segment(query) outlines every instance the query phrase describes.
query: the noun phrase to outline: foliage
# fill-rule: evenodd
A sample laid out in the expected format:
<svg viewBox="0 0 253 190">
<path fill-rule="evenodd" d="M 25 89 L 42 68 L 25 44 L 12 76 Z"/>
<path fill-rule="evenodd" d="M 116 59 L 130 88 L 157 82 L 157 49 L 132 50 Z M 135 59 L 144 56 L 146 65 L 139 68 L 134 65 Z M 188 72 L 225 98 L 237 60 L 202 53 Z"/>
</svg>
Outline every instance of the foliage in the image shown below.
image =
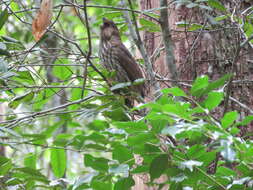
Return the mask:
<svg viewBox="0 0 253 190">
<path fill-rule="evenodd" d="M 5 121 L 0 123 L 0 145 L 6 147 L 6 156 L 0 156 L 0 189 L 15 187 L 22 189 L 58 189 L 79 190 L 83 189 L 106 190 L 120 190 L 129 189 L 135 184 L 133 176 L 143 175 L 149 175 L 150 179 L 147 185 L 151 186 L 156 185 L 160 187 L 168 185 L 170 190 L 189 189 L 230 189 L 240 189 L 251 190 L 253 185 L 252 163 L 253 157 L 253 143 L 249 138 L 239 135 L 240 129 L 246 126 L 253 120 L 253 116 L 249 115 L 241 119 L 237 111 L 229 111 L 217 119 L 215 114 L 222 105 L 226 95 L 225 88 L 232 75 L 228 74 L 214 81 L 210 80 L 208 76 L 202 76 L 195 79 L 191 86 L 189 91 L 179 87 L 168 88 L 162 89 L 162 95 L 155 101 L 149 102 L 131 110 L 125 107 L 123 95 L 114 95 L 101 76 L 91 65 L 95 66 L 104 76 L 111 75 L 101 68 L 97 55 L 97 50 L 99 27 L 103 15 L 117 22 L 125 42 L 129 38 L 124 33 L 128 28 L 122 16 L 122 11 L 107 8 L 101 4 L 119 7 L 118 1 L 114 0 L 97 1 L 102 7 L 88 7 L 92 36 L 87 36 L 87 28 L 82 24 L 83 20 L 79 18 L 75 9 L 66 9 L 67 14 L 60 14 L 55 25 L 55 30 L 50 27 L 48 34 L 37 43 L 33 40 L 30 27 L 26 22 L 32 23 L 31 15 L 27 12 L 22 12 L 22 6 L 14 1 L 10 2 L 8 11 L 4 8 L 0 15 L 0 74 L 1 97 L 0 103 L 8 103 Z M 180 0 L 173 3 L 177 6 L 182 5 L 207 11 L 217 11 L 219 15 L 207 17 L 217 24 L 210 26 L 183 22 L 177 23 L 179 27 L 183 27 L 190 31 L 207 30 L 222 24 L 233 16 L 235 21 L 239 23 L 244 23 L 242 30 L 246 38 L 253 36 L 252 13 L 247 15 L 244 20 L 231 14 L 219 0 L 192 1 Z M 160 29 L 157 24 L 146 19 L 138 17 L 141 26 L 139 29 L 157 33 Z M 89 50 L 87 39 L 90 37 L 92 41 L 92 54 L 90 63 L 85 60 L 86 51 L 80 52 L 80 50 Z M 141 109 L 148 110 L 147 115 L 135 121 L 130 118 L 136 111 Z M 152 17 L 157 18 L 156 14 L 151 10 L 144 13 Z M 120 83 L 111 88 L 122 88 L 130 85 Z M 155 180 L 164 175 L 162 182 Z M 87 64 L 87 75 L 85 75 L 85 64 Z M 24 22 L 20 23 L 20 17 Z M 58 5 L 62 2 L 57 0 Z"/>
</svg>

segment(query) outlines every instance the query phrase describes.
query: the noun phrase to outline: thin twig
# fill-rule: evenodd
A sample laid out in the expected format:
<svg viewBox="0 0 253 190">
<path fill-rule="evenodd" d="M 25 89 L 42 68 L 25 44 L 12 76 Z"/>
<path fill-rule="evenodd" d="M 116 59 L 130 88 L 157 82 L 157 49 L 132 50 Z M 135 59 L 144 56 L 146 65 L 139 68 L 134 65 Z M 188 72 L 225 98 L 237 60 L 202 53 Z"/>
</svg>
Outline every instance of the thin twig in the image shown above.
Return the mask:
<svg viewBox="0 0 253 190">
<path fill-rule="evenodd" d="M 31 114 L 23 117 L 19 118 L 9 121 L 10 122 L 12 122 L 6 126 L 3 127 L 5 128 L 11 128 L 23 120 L 30 118 L 35 118 L 37 116 L 42 115 L 46 113 L 61 109 L 63 109 L 67 107 L 75 104 L 79 104 L 90 99 L 94 97 L 94 95 L 89 95 L 91 96 L 88 96 L 82 99 L 68 103 L 62 105 L 47 109 L 47 110 L 42 111 Z"/>
<path fill-rule="evenodd" d="M 88 40 L 88 51 L 86 55 L 86 60 L 84 66 L 84 70 L 83 75 L 84 79 L 83 82 L 83 86 L 81 94 L 81 98 L 83 98 L 84 94 L 84 90 L 86 85 L 87 77 L 87 68 L 90 57 L 92 53 L 92 48 L 91 37 L 89 24 L 87 10 L 86 4 L 86 0 L 83 1 L 84 7 L 83 7 L 85 22 L 87 32 Z"/>
</svg>

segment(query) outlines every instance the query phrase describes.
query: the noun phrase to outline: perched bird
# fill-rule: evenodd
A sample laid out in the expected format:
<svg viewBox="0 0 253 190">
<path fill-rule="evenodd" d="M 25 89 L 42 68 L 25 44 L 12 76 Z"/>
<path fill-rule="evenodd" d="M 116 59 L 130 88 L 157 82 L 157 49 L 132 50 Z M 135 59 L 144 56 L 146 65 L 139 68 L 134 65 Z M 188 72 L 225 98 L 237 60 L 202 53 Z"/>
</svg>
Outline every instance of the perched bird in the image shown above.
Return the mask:
<svg viewBox="0 0 253 190">
<path fill-rule="evenodd" d="M 103 18 L 103 23 L 100 28 L 101 28 L 100 37 L 99 54 L 102 64 L 107 71 L 111 72 L 115 71 L 115 76 L 108 81 L 120 83 L 125 82 L 132 82 L 136 80 L 144 77 L 139 65 L 137 64 L 135 60 L 122 42 L 120 36 L 119 30 L 113 21 Z M 145 89 L 144 84 L 133 86 L 129 89 L 138 93 L 144 98 L 144 93 Z"/>
</svg>

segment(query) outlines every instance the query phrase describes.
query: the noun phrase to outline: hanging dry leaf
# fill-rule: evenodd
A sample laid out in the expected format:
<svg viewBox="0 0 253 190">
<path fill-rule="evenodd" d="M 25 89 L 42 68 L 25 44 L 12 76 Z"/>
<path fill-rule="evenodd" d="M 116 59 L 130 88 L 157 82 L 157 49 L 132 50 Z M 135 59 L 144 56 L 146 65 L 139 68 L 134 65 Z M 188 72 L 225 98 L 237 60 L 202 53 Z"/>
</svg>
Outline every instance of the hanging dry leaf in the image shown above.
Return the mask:
<svg viewBox="0 0 253 190">
<path fill-rule="evenodd" d="M 34 20 L 33 19 L 32 28 L 32 33 L 36 41 L 40 40 L 40 39 L 44 34 L 46 32 L 46 28 L 50 25 L 52 16 L 52 7 L 53 5 L 52 0 L 42 0 L 41 4 L 40 9 L 37 14 Z"/>
</svg>

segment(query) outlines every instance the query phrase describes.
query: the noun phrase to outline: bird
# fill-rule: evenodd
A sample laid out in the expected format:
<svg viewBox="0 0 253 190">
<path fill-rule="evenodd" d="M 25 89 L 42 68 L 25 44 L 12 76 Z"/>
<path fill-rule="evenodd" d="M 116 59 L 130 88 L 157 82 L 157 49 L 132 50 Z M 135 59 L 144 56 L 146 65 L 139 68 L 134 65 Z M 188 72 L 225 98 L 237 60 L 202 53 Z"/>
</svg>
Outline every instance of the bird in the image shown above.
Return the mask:
<svg viewBox="0 0 253 190">
<path fill-rule="evenodd" d="M 103 23 L 100 27 L 100 38 L 99 51 L 99 55 L 102 65 L 107 71 L 116 73 L 113 77 L 109 79 L 109 83 L 118 83 L 133 82 L 138 79 L 143 79 L 144 75 L 139 65 L 138 65 L 133 57 L 126 47 L 122 42 L 119 31 L 116 25 L 113 21 L 106 18 L 102 18 Z M 142 84 L 134 85 L 129 87 L 130 91 L 136 92 L 143 97 L 145 96 L 145 86 L 143 82 Z M 131 102 L 129 106 L 133 106 L 133 100 L 126 100 Z"/>
</svg>

